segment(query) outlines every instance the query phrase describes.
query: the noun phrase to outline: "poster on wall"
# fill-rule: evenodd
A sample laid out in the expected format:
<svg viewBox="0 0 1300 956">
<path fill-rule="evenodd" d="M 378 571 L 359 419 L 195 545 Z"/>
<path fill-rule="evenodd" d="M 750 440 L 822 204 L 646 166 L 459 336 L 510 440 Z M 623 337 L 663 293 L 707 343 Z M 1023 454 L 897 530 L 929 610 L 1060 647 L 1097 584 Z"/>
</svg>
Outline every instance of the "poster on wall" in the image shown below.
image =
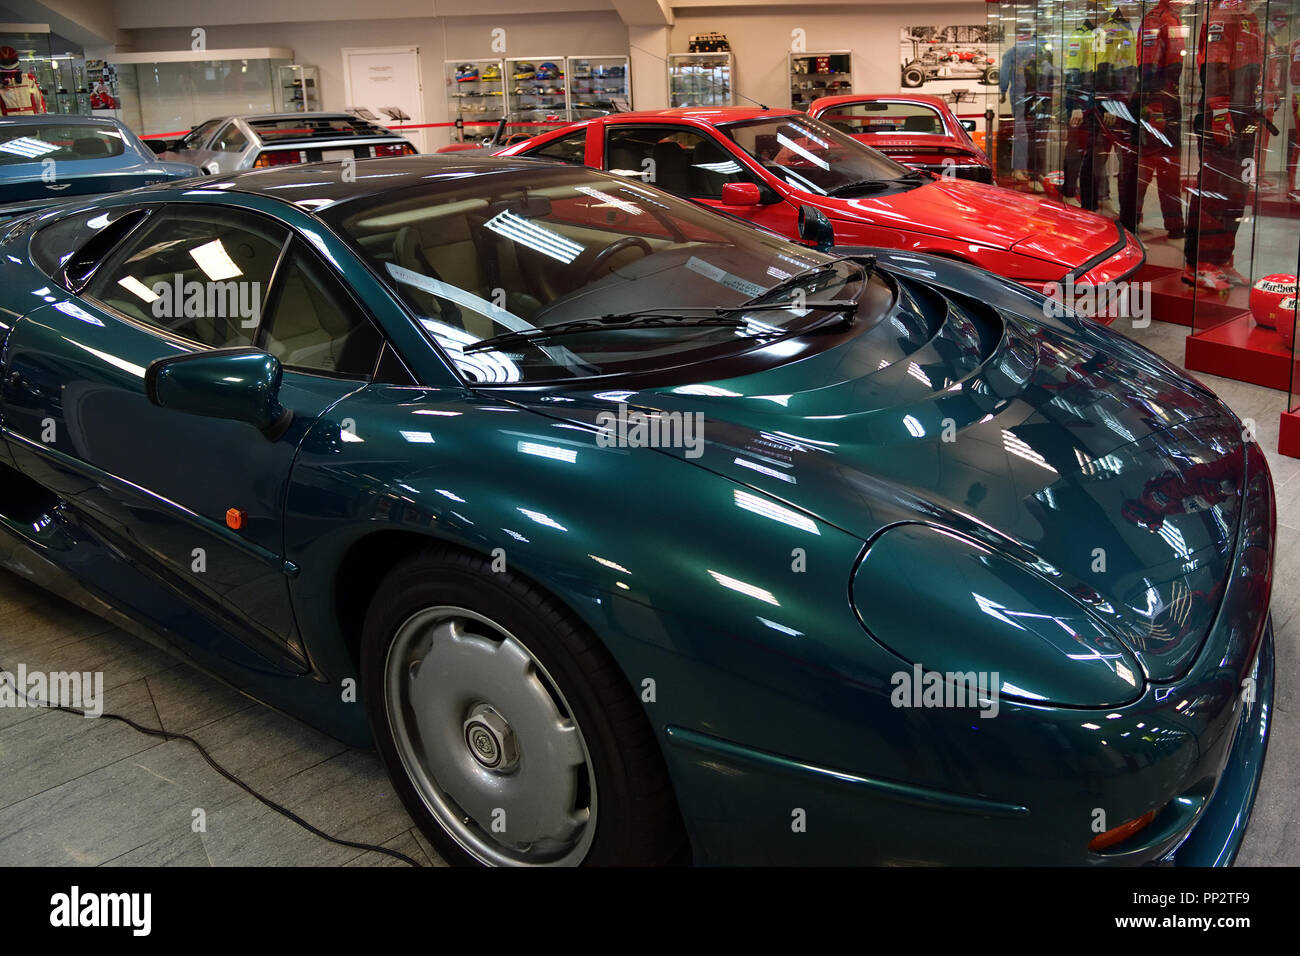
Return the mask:
<svg viewBox="0 0 1300 956">
<path fill-rule="evenodd" d="M 116 116 L 120 105 L 116 67 L 101 59 L 87 59 L 85 66 L 85 87 L 89 95 L 88 104 L 92 113 L 112 116 Z"/>
<path fill-rule="evenodd" d="M 999 79 L 997 38 L 993 36 L 990 27 L 984 24 L 904 26 L 900 29 L 900 90 L 944 96 L 951 103 L 972 103 L 983 100 L 983 94 L 996 91 Z"/>
</svg>

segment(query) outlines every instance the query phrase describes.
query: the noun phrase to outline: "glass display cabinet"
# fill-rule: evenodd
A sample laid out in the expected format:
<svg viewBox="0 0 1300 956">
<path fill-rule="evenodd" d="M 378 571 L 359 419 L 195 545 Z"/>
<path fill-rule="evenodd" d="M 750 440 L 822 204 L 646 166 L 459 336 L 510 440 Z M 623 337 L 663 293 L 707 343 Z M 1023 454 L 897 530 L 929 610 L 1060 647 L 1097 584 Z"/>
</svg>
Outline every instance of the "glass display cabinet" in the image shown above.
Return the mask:
<svg viewBox="0 0 1300 956">
<path fill-rule="evenodd" d="M 312 112 L 321 110 L 319 92 L 319 69 L 314 66 L 291 64 L 280 66 L 277 71 L 277 110 L 284 112 Z"/>
<path fill-rule="evenodd" d="M 630 69 L 629 57 L 620 55 L 594 56 L 568 57 L 566 70 L 568 79 L 569 105 L 574 110 L 603 110 L 611 112 L 623 112 L 631 109 Z"/>
<path fill-rule="evenodd" d="M 539 56 L 508 59 L 505 64 L 507 79 L 507 97 L 508 111 L 516 113 L 546 113 L 565 110 L 568 106 L 566 85 L 565 56 Z"/>
<path fill-rule="evenodd" d="M 504 63 L 501 59 L 444 60 L 444 69 L 447 91 L 447 115 L 456 125 L 452 138 L 454 142 L 470 142 L 479 140 L 490 135 L 506 112 L 506 87 Z"/>
<path fill-rule="evenodd" d="M 15 106 L 21 103 L 21 109 L 60 114 L 88 114 L 92 113 L 91 92 L 87 85 L 86 63 L 82 54 L 61 38 L 49 32 L 48 28 L 33 24 L 18 30 L 0 30 L 0 46 L 12 47 L 18 55 L 17 68 L 5 71 L 0 83 L 16 88 L 9 96 Z"/>
<path fill-rule="evenodd" d="M 989 28 L 998 45 L 999 82 L 987 105 L 998 115 L 992 150 L 998 184 L 1071 204 L 1115 220 L 1143 241 L 1147 259 L 1132 281 L 1149 306 L 1149 317 L 1190 327 L 1183 362 L 1190 370 L 1234 378 L 1286 392 L 1294 404 L 1294 348 L 1260 304 L 1294 280 L 1300 231 L 1300 29 L 1300 0 L 1003 0 L 989 5 Z M 1128 316 L 1114 326 L 1124 332 Z"/>
<path fill-rule="evenodd" d="M 833 52 L 789 54 L 788 61 L 790 84 L 790 104 L 792 108 L 806 111 L 811 102 L 823 96 L 853 93 L 851 53 L 847 51 L 831 51 Z"/>
<path fill-rule="evenodd" d="M 1300 281 L 1285 283 L 1290 287 L 1283 290 L 1276 312 L 1276 330 L 1283 347 L 1289 354 L 1289 379 L 1286 405 L 1282 413 L 1279 431 L 1279 453 L 1300 459 L 1300 347 L 1296 343 L 1297 324 L 1300 320 L 1297 310 L 1297 304 L 1300 300 Z M 1291 275 L 1292 280 L 1300 275 L 1300 230 L 1296 234 L 1297 253 L 1293 265 L 1295 270 Z"/>
<path fill-rule="evenodd" d="M 277 100 L 278 67 L 292 64 L 293 50 L 285 48 L 241 48 L 237 49 L 182 50 L 111 54 L 107 66 L 115 72 L 120 96 L 120 118 L 136 132 L 148 135 L 188 130 L 215 116 L 275 112 Z"/>
<path fill-rule="evenodd" d="M 695 106 L 727 106 L 733 103 L 732 81 L 733 57 L 729 52 L 715 53 L 670 54 L 668 58 L 669 102 L 671 107 Z"/>
</svg>

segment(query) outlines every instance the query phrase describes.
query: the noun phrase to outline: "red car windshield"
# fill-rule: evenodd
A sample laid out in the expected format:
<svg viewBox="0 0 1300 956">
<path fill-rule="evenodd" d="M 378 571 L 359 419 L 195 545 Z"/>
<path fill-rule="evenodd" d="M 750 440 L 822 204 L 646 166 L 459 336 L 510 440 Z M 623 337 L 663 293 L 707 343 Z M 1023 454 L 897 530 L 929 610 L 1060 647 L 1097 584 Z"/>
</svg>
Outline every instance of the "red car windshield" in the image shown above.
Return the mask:
<svg viewBox="0 0 1300 956">
<path fill-rule="evenodd" d="M 851 134 L 903 134 L 909 136 L 948 135 L 942 118 L 938 110 L 926 105 L 908 102 L 868 101 L 836 105 L 819 114 L 818 119 L 837 130 Z"/>
<path fill-rule="evenodd" d="M 824 123 L 801 116 L 789 115 L 720 125 L 720 130 L 753 157 L 766 169 L 794 188 L 821 195 L 844 196 L 863 193 L 886 186 L 915 182 L 918 174 L 897 163 L 875 150 Z"/>
</svg>

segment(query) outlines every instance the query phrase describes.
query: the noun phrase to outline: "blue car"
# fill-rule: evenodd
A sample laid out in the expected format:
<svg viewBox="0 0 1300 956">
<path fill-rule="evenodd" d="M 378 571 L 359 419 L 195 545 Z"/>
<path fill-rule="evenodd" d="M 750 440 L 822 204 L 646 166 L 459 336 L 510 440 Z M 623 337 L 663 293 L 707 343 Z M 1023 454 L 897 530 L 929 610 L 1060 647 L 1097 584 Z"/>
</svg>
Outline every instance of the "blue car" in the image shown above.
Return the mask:
<svg viewBox="0 0 1300 956">
<path fill-rule="evenodd" d="M 160 161 L 140 139 L 122 123 L 111 118 L 50 114 L 0 120 L 0 222 L 78 197 L 104 194 L 198 176 L 200 171 L 191 164 Z"/>
</svg>

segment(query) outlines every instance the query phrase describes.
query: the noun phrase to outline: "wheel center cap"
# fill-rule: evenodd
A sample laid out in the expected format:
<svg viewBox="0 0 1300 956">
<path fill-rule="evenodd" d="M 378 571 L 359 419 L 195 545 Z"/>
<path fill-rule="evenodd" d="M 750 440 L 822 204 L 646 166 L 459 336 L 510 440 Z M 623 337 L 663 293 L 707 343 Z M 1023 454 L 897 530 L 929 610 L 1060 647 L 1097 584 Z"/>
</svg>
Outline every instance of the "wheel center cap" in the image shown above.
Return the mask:
<svg viewBox="0 0 1300 956">
<path fill-rule="evenodd" d="M 464 737 L 468 750 L 478 764 L 487 769 L 499 772 L 512 770 L 518 760 L 518 750 L 513 731 L 502 715 L 488 704 L 478 704 L 470 711 L 463 725 Z"/>
<path fill-rule="evenodd" d="M 475 758 L 486 767 L 493 768 L 500 763 L 500 745 L 493 733 L 483 723 L 474 722 L 467 731 L 467 742 Z"/>
</svg>

